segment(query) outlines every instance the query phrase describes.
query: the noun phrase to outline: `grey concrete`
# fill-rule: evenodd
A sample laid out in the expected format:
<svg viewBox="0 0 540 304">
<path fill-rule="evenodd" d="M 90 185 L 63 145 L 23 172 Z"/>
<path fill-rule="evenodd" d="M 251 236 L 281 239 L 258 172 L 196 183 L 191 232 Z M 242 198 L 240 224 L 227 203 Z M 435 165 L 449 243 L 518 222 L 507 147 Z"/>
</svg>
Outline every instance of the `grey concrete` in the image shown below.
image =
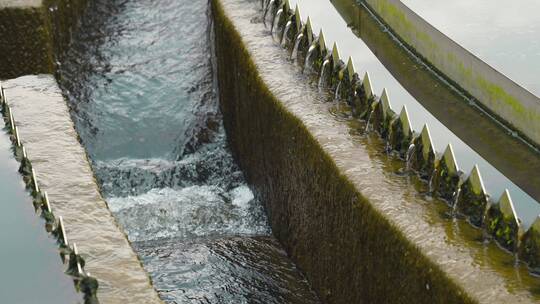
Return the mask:
<svg viewBox="0 0 540 304">
<path fill-rule="evenodd" d="M 117 225 L 106 204 L 100 194 L 84 149 L 78 141 L 78 137 L 70 117 L 69 111 L 53 76 L 48 75 L 26 76 L 4 82 L 4 86 L 8 103 L 18 124 L 19 133 L 36 173 L 40 188 L 48 193 L 51 207 L 56 216 L 63 216 L 68 239 L 71 244 L 76 243 L 82 256 L 86 259 L 85 270 L 99 280 L 98 297 L 102 303 L 161 303 L 144 270 L 124 234 Z"/>
<path fill-rule="evenodd" d="M 371 7 L 392 29 L 396 34 L 425 58 L 434 66 L 478 100 L 483 106 L 506 122 L 536 145 L 540 147 L 540 98 L 536 96 L 480 59 L 437 29 L 405 5 L 399 0 L 365 0 Z"/>
<path fill-rule="evenodd" d="M 22 8 L 29 7 L 39 7 L 43 4 L 42 3 L 43 0 L 0 0 L 0 8 L 9 7 L 18 7 Z"/>
</svg>

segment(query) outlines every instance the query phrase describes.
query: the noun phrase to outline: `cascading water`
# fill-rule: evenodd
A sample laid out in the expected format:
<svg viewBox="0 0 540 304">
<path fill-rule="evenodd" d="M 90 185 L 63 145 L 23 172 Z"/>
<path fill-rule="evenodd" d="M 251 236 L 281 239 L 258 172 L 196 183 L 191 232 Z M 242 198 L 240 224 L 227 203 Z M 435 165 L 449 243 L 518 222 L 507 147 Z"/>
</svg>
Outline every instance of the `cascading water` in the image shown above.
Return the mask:
<svg viewBox="0 0 540 304">
<path fill-rule="evenodd" d="M 286 24 L 281 41 L 281 46 L 284 47 L 286 45 L 288 37 L 288 33 L 291 27 L 292 23 L 292 21 L 288 21 Z"/>
<path fill-rule="evenodd" d="M 212 49 L 212 33 L 207 1 L 152 1 L 96 0 L 91 3 L 83 20 L 82 31 L 76 35 L 59 72 L 60 82 L 69 102 L 76 127 L 91 159 L 95 174 L 110 208 L 132 242 L 161 297 L 167 302 L 242 303 L 252 302 L 269 303 L 318 303 L 316 297 L 303 277 L 271 234 L 262 205 L 254 197 L 228 150 L 218 104 Z"/>
<path fill-rule="evenodd" d="M 296 38 L 293 50 L 290 58 L 294 61 L 296 61 L 299 46 L 304 36 L 303 33 L 300 33 Z"/>
<path fill-rule="evenodd" d="M 322 88 L 324 82 L 324 78 L 326 75 L 325 76 L 326 66 L 330 63 L 329 59 L 326 59 L 323 63 L 321 67 L 320 77 L 319 78 L 318 85 L 319 89 L 323 89 Z"/>
<path fill-rule="evenodd" d="M 267 26 L 266 23 L 268 11 L 269 11 L 270 7 L 274 10 L 275 0 L 271 0 L 266 6 L 264 11 L 263 18 L 263 22 L 265 27 Z"/>
<path fill-rule="evenodd" d="M 313 43 L 308 50 L 308 52 L 307 52 L 304 64 L 303 72 L 305 72 L 310 66 L 310 59 L 316 48 L 316 44 L 314 43 Z"/>
<path fill-rule="evenodd" d="M 369 129 L 372 116 L 374 111 L 373 110 L 371 111 L 370 112 L 366 121 L 366 125 L 365 130 L 366 133 L 369 132 Z"/>
<path fill-rule="evenodd" d="M 406 167 L 407 171 L 410 171 L 411 169 L 411 164 L 415 151 L 415 146 L 414 144 L 410 144 L 410 145 L 407 152 L 406 157 Z"/>
<path fill-rule="evenodd" d="M 336 88 L 334 98 L 335 101 L 338 101 L 339 99 L 340 94 L 339 96 L 339 94 L 342 82 L 341 80 L 340 80 L 337 85 Z"/>
<path fill-rule="evenodd" d="M 275 39 L 275 33 L 279 32 L 278 31 L 278 24 L 281 16 L 283 12 L 283 9 L 279 9 L 276 13 L 276 14 L 272 23 L 271 32 L 272 35 Z"/>
</svg>

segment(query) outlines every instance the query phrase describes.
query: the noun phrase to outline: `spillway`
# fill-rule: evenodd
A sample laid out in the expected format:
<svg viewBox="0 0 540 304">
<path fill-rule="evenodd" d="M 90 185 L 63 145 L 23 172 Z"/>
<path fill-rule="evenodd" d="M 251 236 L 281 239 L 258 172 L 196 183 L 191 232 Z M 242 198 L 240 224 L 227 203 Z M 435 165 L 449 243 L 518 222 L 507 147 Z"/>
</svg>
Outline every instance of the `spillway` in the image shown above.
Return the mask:
<svg viewBox="0 0 540 304">
<path fill-rule="evenodd" d="M 77 35 L 59 70 L 60 83 L 66 96 L 82 142 L 87 150 L 99 184 L 110 209 L 127 234 L 162 299 L 171 303 L 186 302 L 241 303 L 253 301 L 263 303 L 319 303 L 303 276 L 289 259 L 281 246 L 271 235 L 262 203 L 255 198 L 228 149 L 217 98 L 211 22 L 207 1 L 172 1 L 94 1 L 81 21 L 83 30 Z"/>
<path fill-rule="evenodd" d="M 37 15 L 20 28 L 32 33 L 27 40 L 11 35 L 0 42 L 0 49 L 17 49 L 26 60 L 2 59 L 1 76 L 55 71 L 55 75 L 26 76 L 4 82 L 9 108 L 2 111 L 10 139 L 0 137 L 0 180 L 10 198 L 26 206 L 8 210 L 31 216 L 32 201 L 56 239 L 64 265 L 57 259 L 45 233 L 38 235 L 34 228 L 24 232 L 46 251 L 35 271 L 42 274 L 50 264 L 54 279 L 44 286 L 52 299 L 107 303 L 355 303 L 359 302 L 476 303 L 528 303 L 540 300 L 540 204 L 540 158 L 537 149 L 428 62 L 404 44 L 372 4 L 349 0 L 268 0 L 152 1 L 90 0 L 72 37 L 71 28 L 86 4 L 84 0 L 66 6 L 64 0 L 44 1 L 0 2 L 0 14 L 11 18 L 20 9 L 22 19 Z M 17 188 L 16 159 L 21 162 L 20 172 L 28 190 Z M 429 147 L 433 168 L 418 161 Z M 42 51 L 40 57 L 26 49 L 33 44 Z M 471 216 L 461 208 L 474 208 L 482 213 Z M 27 25 L 42 21 L 43 32 Z M 26 10 L 8 6 L 31 2 Z M 70 290 L 70 277 L 82 294 Z M 0 34 L 10 30 L 0 19 Z M 67 263 L 69 276 L 60 275 Z M 42 222 L 35 215 L 29 225 Z M 9 139 L 15 155 L 10 157 Z"/>
</svg>

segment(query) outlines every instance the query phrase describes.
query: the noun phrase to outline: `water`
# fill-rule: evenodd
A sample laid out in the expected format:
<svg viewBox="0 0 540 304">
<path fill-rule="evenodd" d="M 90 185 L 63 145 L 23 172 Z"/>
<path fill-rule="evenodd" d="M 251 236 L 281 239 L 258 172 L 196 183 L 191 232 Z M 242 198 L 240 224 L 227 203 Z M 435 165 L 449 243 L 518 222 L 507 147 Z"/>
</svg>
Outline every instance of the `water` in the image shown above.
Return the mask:
<svg viewBox="0 0 540 304">
<path fill-rule="evenodd" d="M 296 38 L 295 42 L 291 56 L 291 59 L 294 61 L 296 61 L 297 57 L 298 48 L 301 41 L 302 41 L 303 35 L 301 32 Z"/>
<path fill-rule="evenodd" d="M 76 37 L 60 69 L 62 87 L 69 101 L 76 127 L 91 159 L 98 182 L 111 210 L 125 231 L 148 271 L 161 297 L 167 302 L 234 303 L 318 303 L 306 281 L 271 235 L 262 204 L 254 196 L 228 150 L 217 102 L 207 1 L 111 1 L 99 0 L 92 3 L 83 21 L 83 30 Z"/>
<path fill-rule="evenodd" d="M 520 1 L 519 5 L 510 5 L 503 1 L 492 1 L 482 0 L 473 2 L 464 0 L 447 2 L 443 1 L 405 0 L 405 4 L 440 31 L 504 74 L 524 87 L 537 96 L 540 96 L 540 83 L 537 78 L 540 70 L 540 42 L 537 38 L 540 34 L 540 24 L 537 13 L 540 9 L 540 2 L 533 0 Z"/>
<path fill-rule="evenodd" d="M 21 176 L 18 172 L 19 163 L 13 158 L 12 145 L 4 129 L 4 122 L 0 120 L 0 242 L 2 246 L 0 252 L 0 293 L 2 303 L 77 303 L 82 302 L 80 295 L 76 293 L 72 279 L 64 273 L 65 266 L 62 264 L 57 245 L 52 237 L 48 236 L 45 230 L 45 222 L 35 213 L 31 198 L 25 187 Z"/>
<path fill-rule="evenodd" d="M 471 107 L 465 107 L 465 102 L 423 70 L 421 65 L 400 53 L 396 46 L 385 41 L 380 33 L 375 33 L 374 21 L 366 19 L 370 16 L 350 0 L 335 0 L 331 2 L 323 0 L 291 1 L 292 6 L 298 3 L 304 21 L 310 15 L 315 33 L 323 28 L 328 45 L 333 45 L 333 40 L 339 45 L 342 58 L 352 57 L 358 73 L 362 76 L 365 71 L 369 71 L 375 93 L 379 95 L 383 87 L 389 91 L 391 107 L 398 113 L 404 104 L 409 111 L 412 128 L 417 131 L 421 130 L 424 123 L 429 123 L 435 149 L 441 153 L 449 142 L 453 145 L 459 168 L 468 174 L 477 163 L 482 173 L 487 191 L 496 202 L 507 187 L 515 204 L 519 216 L 527 228 L 540 212 L 540 192 L 537 186 L 540 179 L 540 159 L 537 152 L 531 150 L 518 141 L 510 138 L 502 129 Z"/>
</svg>

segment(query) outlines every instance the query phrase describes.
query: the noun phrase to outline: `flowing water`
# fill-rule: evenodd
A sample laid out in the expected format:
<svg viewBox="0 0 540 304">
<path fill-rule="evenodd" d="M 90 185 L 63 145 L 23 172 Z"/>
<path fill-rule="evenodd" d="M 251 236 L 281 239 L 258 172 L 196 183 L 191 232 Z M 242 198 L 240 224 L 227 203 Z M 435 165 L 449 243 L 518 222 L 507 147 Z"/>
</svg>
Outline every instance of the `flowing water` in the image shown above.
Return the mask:
<svg viewBox="0 0 540 304">
<path fill-rule="evenodd" d="M 2 229 L 0 229 L 0 244 L 3 244 L 0 251 L 0 294 L 2 303 L 76 303 L 81 302 L 81 297 L 76 292 L 71 278 L 64 273 L 65 266 L 63 265 L 54 239 L 48 236 L 45 230 L 45 223 L 34 211 L 32 199 L 26 190 L 21 176 L 18 171 L 19 163 L 13 158 L 12 144 L 4 130 L 4 123 L 0 120 L 0 220 Z M 29 287 L 33 292 L 28 292 Z"/>
<path fill-rule="evenodd" d="M 110 208 L 132 242 L 161 297 L 168 303 L 314 303 L 318 302 L 306 281 L 271 234 L 261 202 L 257 202 L 228 150 L 218 105 L 212 50 L 212 32 L 207 1 L 146 0 L 140 1 L 99 0 L 92 2 L 82 22 L 82 30 L 76 35 L 59 73 L 63 90 L 69 101 L 73 120 L 90 157 L 96 176 Z"/>
</svg>

